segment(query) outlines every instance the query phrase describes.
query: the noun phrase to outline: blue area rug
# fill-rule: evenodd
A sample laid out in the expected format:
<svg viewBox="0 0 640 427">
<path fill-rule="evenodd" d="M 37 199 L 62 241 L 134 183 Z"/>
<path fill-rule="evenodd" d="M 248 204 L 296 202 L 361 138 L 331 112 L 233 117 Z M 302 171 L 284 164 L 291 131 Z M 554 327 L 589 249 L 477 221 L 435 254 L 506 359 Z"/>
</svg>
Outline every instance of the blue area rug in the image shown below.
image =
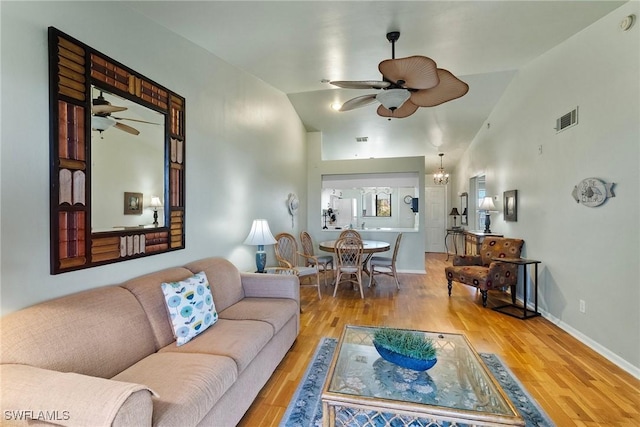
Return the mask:
<svg viewBox="0 0 640 427">
<path fill-rule="evenodd" d="M 337 345 L 337 340 L 332 338 L 323 338 L 319 344 L 312 360 L 286 411 L 280 424 L 281 427 L 306 427 L 322 425 L 322 414 L 321 393 L 335 349 Z M 553 427 L 554 423 L 550 419 L 524 389 L 522 385 L 496 355 L 492 354 L 480 353 L 482 359 L 526 422 L 526 427 Z"/>
</svg>

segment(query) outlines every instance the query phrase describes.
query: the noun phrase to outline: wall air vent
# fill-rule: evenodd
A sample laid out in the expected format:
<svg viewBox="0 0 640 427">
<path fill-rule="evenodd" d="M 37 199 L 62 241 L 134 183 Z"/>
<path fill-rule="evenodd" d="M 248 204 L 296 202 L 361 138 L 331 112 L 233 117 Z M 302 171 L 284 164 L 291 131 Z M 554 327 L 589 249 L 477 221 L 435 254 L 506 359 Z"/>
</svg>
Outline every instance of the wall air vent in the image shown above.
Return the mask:
<svg viewBox="0 0 640 427">
<path fill-rule="evenodd" d="M 575 109 L 567 113 L 560 117 L 556 121 L 556 134 L 566 129 L 574 126 L 578 124 L 578 106 Z"/>
</svg>

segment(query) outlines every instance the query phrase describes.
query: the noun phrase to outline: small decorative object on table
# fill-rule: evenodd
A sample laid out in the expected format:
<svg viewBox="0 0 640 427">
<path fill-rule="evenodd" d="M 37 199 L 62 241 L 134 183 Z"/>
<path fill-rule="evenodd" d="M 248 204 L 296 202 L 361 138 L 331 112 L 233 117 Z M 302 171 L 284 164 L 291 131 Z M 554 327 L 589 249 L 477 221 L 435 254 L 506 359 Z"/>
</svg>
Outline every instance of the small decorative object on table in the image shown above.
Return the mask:
<svg viewBox="0 0 640 427">
<path fill-rule="evenodd" d="M 418 371 L 424 371 L 433 367 L 437 363 L 436 353 L 436 349 L 432 340 L 425 337 L 422 333 L 415 331 L 394 329 L 390 328 L 381 328 L 374 331 L 373 342 L 374 346 L 382 358 L 401 367 Z"/>
</svg>

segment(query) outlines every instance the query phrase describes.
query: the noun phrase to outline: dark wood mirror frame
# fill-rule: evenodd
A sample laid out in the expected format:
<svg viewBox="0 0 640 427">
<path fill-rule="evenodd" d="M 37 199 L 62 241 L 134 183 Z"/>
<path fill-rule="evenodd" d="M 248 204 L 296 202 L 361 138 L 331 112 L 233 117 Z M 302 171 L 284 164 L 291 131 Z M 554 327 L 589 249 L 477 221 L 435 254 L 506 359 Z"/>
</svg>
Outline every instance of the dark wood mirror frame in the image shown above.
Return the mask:
<svg viewBox="0 0 640 427">
<path fill-rule="evenodd" d="M 468 225 L 468 192 L 464 192 L 460 194 L 461 214 L 461 225 Z"/>
<path fill-rule="evenodd" d="M 185 214 L 185 99 L 114 60 L 54 28 L 49 27 L 50 157 L 50 215 L 51 275 L 182 249 L 186 246 L 184 220 Z M 91 232 L 91 130 L 92 84 L 165 115 L 164 150 L 164 227 L 143 227 L 96 233 Z"/>
</svg>

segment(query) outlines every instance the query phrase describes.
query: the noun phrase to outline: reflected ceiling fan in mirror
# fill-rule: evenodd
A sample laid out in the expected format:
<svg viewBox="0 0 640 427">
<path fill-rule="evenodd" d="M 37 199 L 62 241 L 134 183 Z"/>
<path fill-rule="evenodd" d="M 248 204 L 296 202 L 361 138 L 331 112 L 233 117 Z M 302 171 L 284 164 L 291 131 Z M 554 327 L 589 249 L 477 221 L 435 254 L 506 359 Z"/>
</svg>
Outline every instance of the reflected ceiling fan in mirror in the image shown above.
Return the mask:
<svg viewBox="0 0 640 427">
<path fill-rule="evenodd" d="M 147 121 L 130 118 L 112 116 L 112 113 L 124 111 L 128 109 L 127 107 L 113 105 L 107 100 L 104 97 L 103 91 L 100 91 L 99 97 L 92 99 L 92 112 L 91 123 L 92 129 L 99 131 L 100 134 L 111 127 L 118 129 L 133 135 L 139 135 L 140 131 L 133 127 L 121 122 L 123 120 L 149 124 L 159 125 L 160 124 Z"/>
<path fill-rule="evenodd" d="M 378 68 L 383 77 L 383 81 L 330 81 L 331 84 L 342 88 L 355 89 L 377 89 L 383 91 L 379 93 L 360 96 L 345 102 L 338 111 L 348 111 L 368 105 L 377 101 L 381 104 L 377 110 L 378 115 L 389 118 L 405 118 L 416 112 L 419 107 L 432 107 L 462 97 L 468 92 L 469 88 L 467 84 L 457 78 L 447 70 L 438 68 L 432 59 L 424 56 L 413 56 L 395 59 L 395 42 L 400 38 L 400 32 L 389 32 L 386 36 L 388 41 L 392 43 L 392 59 L 384 60 L 379 64 Z"/>
</svg>

